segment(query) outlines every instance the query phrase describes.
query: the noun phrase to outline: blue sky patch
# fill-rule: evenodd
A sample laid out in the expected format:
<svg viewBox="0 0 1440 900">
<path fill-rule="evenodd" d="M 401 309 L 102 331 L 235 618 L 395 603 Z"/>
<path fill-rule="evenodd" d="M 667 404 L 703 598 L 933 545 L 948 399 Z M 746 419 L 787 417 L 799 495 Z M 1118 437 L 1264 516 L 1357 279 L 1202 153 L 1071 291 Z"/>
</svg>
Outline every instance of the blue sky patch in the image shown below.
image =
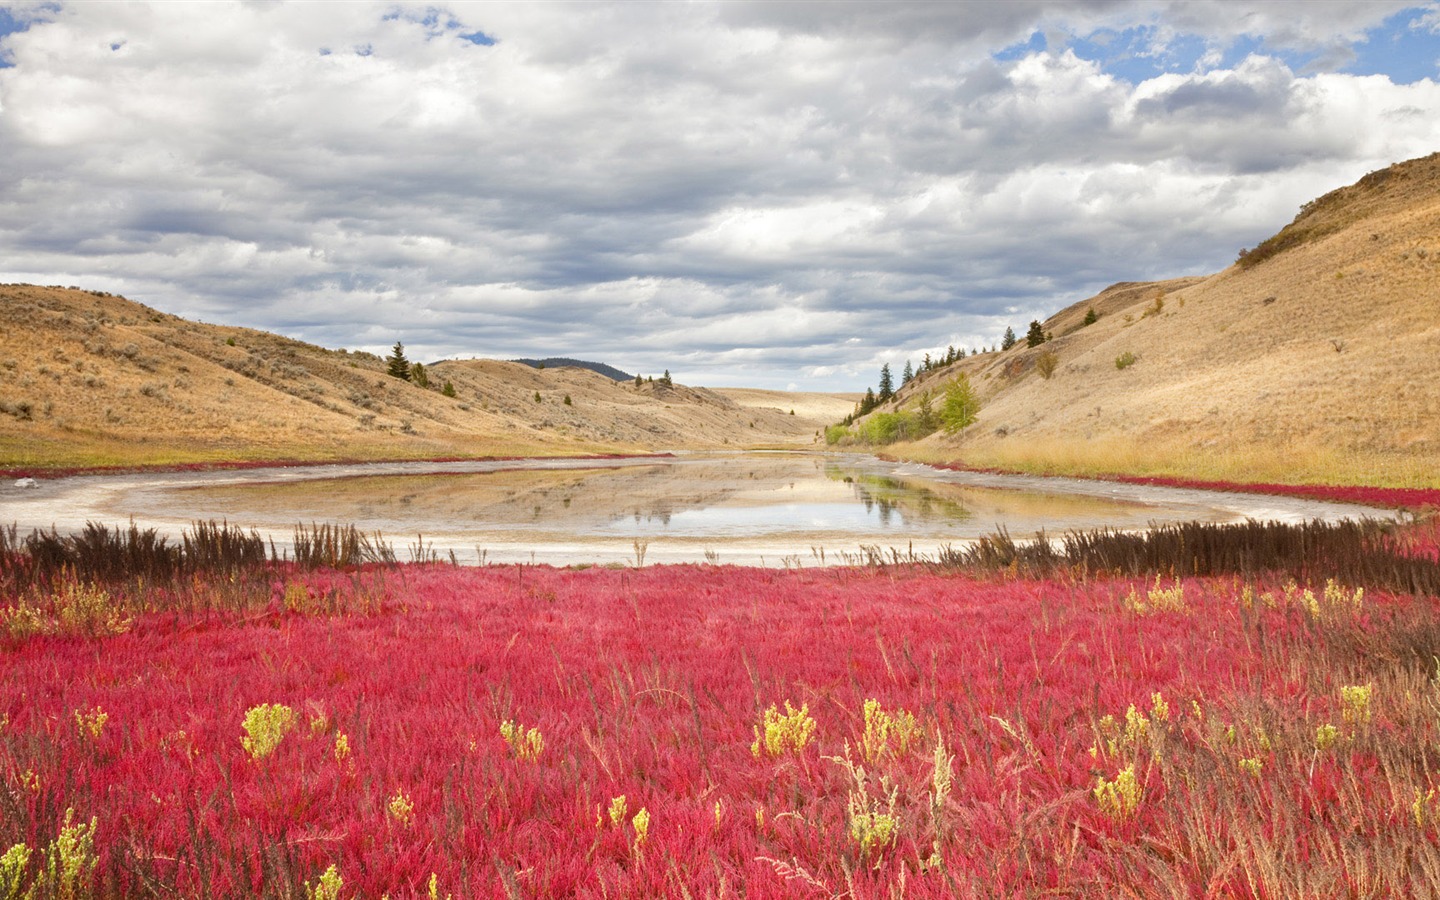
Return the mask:
<svg viewBox="0 0 1440 900">
<path fill-rule="evenodd" d="M 381 17 L 381 21 L 392 22 L 401 21 L 421 26 L 425 31 L 427 41 L 453 34 L 465 41 L 478 46 L 493 46 L 496 42 L 494 38 L 480 30 L 465 31 L 466 26 L 447 10 L 440 7 L 427 7 L 422 11 L 410 11 L 396 7 L 390 10 Z"/>
<path fill-rule="evenodd" d="M 1384 75 L 1397 84 L 1408 84 L 1428 78 L 1440 80 L 1440 32 L 1426 19 L 1426 9 L 1414 8 L 1398 13 L 1351 45 L 1302 50 L 1269 45 L 1262 37 L 1243 35 L 1219 46 L 1196 34 L 1180 34 L 1161 44 L 1156 26 L 1139 25 L 1121 30 L 1103 29 L 1084 35 L 1072 35 L 1063 46 L 1047 40 L 1041 31 L 992 55 L 998 61 L 1014 61 L 1035 52 L 1072 50 L 1079 58 L 1094 62 L 1105 72 L 1132 85 L 1168 73 L 1189 73 L 1213 68 L 1231 69 L 1254 53 L 1280 60 L 1298 74 L 1334 71 L 1357 75 Z"/>
<path fill-rule="evenodd" d="M 1035 31 L 1027 41 L 1011 45 L 993 54 L 993 58 L 1000 61 L 1015 61 L 1033 53 L 1042 52 L 1047 49 L 1047 43 L 1043 33 Z"/>
<path fill-rule="evenodd" d="M 1368 41 L 1353 46 L 1357 59 L 1341 71 L 1359 75 L 1386 74 L 1397 84 L 1408 84 L 1428 78 L 1440 80 L 1440 35 L 1424 22 L 1424 10 L 1412 10 L 1401 11 L 1387 21 L 1383 27 L 1371 32 Z"/>
<path fill-rule="evenodd" d="M 0 68 L 12 67 L 15 65 L 5 45 L 5 40 L 9 35 L 27 31 L 32 23 L 38 21 L 43 21 L 48 13 L 58 12 L 59 4 L 43 4 L 25 18 L 18 18 L 7 8 L 0 6 Z"/>
</svg>

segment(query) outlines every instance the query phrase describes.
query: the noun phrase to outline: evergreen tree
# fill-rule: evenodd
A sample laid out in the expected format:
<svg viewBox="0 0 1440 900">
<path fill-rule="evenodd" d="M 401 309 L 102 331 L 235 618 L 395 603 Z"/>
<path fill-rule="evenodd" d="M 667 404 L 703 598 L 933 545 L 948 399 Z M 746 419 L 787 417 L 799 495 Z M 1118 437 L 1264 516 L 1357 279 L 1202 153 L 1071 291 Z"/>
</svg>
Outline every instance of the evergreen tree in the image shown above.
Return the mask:
<svg viewBox="0 0 1440 900">
<path fill-rule="evenodd" d="M 1037 347 L 1045 343 L 1047 339 L 1041 323 L 1037 320 L 1031 320 L 1027 334 L 1027 346 L 1031 348 Z"/>
<path fill-rule="evenodd" d="M 390 376 L 404 380 L 408 380 L 410 375 L 410 364 L 404 355 L 403 344 L 397 340 L 390 356 L 386 358 L 387 372 Z"/>
<path fill-rule="evenodd" d="M 907 359 L 902 373 L 901 386 L 907 385 L 914 377 L 914 372 L 911 362 Z"/>
<path fill-rule="evenodd" d="M 669 387 L 674 386 L 669 370 L 665 369 L 663 374 L 659 382 L 662 386 Z"/>
<path fill-rule="evenodd" d="M 445 397 L 454 398 L 458 395 L 452 382 L 448 379 L 445 379 L 441 392 Z"/>
<path fill-rule="evenodd" d="M 430 385 L 427 373 L 423 364 L 417 362 L 411 365 L 409 375 L 409 380 L 413 383 L 422 388 L 428 388 Z"/>
<path fill-rule="evenodd" d="M 947 349 L 946 360 L 946 365 L 952 364 L 956 359 L 956 351 L 954 346 L 950 345 Z"/>
<path fill-rule="evenodd" d="M 1098 315 L 1092 306 L 1087 312 L 1082 324 L 1085 326 L 1091 325 L 1098 321 Z"/>
<path fill-rule="evenodd" d="M 1013 328 L 1007 326 L 1000 346 L 1001 350 L 1008 350 L 1018 342 L 1015 334 Z"/>
<path fill-rule="evenodd" d="M 921 395 L 918 407 L 918 422 L 921 432 L 927 435 L 934 432 L 939 426 L 939 420 L 933 405 L 933 396 L 930 390 Z"/>
<path fill-rule="evenodd" d="M 641 375 L 638 372 L 635 377 L 634 384 L 637 388 L 643 386 L 643 380 Z"/>
<path fill-rule="evenodd" d="M 934 365 L 930 354 L 927 352 L 924 356 L 922 364 L 922 371 L 930 371 Z"/>
<path fill-rule="evenodd" d="M 863 416 L 874 410 L 878 404 L 877 398 L 873 389 L 867 387 L 866 393 L 859 406 L 857 416 Z"/>
<path fill-rule="evenodd" d="M 880 377 L 878 399 L 880 403 L 886 402 L 894 397 L 894 388 L 892 376 L 888 362 L 882 366 Z"/>
</svg>

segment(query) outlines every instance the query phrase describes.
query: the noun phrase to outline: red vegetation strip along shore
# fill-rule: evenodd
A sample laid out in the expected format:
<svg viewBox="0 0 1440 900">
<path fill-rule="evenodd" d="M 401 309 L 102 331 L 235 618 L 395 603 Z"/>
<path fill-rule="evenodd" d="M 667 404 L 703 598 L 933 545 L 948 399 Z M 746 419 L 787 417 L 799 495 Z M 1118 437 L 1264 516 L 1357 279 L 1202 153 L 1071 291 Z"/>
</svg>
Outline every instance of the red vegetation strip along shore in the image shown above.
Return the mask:
<svg viewBox="0 0 1440 900">
<path fill-rule="evenodd" d="M 1142 476 L 1115 474 L 1094 476 L 1092 480 L 1217 491 L 1299 497 L 1415 511 L 1440 510 L 1440 489 L 1331 485 L 1293 485 L 1269 483 L 1252 483 L 1191 479 L 1167 476 Z M 933 466 L 938 469 L 993 474 L 1026 474 L 1011 470 L 940 463 Z M 894 459 L 881 455 L 881 459 Z"/>
<path fill-rule="evenodd" d="M 1127 483 L 1179 487 L 1208 490 L 1290 496 L 1408 510 L 1440 510 L 1440 489 L 1392 488 L 1357 486 L 1258 484 L 1148 476 L 1115 476 L 1114 480 Z"/>
<path fill-rule="evenodd" d="M 264 612 L 146 613 L 109 637 L 41 635 L 0 645 L 0 846 L 46 847 L 73 809 L 80 824 L 96 819 L 95 895 L 286 896 L 394 897 L 438 897 L 881 896 L 943 897 L 1049 893 L 1091 896 L 1422 894 L 1436 891 L 1439 783 L 1423 757 L 1438 739 L 1433 661 L 1440 639 L 1434 600 L 1217 580 L 986 580 L 911 567 L 782 571 L 686 566 L 631 570 L 429 566 L 332 573 L 276 568 Z M 264 729 L 256 710 L 268 704 L 287 707 L 293 727 Z M 310 890 L 332 865 L 344 888 L 323 896 Z M 321 599 L 354 593 L 376 601 L 325 606 Z"/>
</svg>

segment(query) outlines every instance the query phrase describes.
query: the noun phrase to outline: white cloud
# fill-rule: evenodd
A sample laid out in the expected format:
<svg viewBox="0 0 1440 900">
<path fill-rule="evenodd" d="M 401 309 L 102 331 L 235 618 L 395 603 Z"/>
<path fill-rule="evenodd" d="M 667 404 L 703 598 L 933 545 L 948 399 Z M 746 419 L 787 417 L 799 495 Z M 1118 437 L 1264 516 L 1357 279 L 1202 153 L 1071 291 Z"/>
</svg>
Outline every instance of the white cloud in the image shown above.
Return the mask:
<svg viewBox="0 0 1440 900">
<path fill-rule="evenodd" d="M 1081 2 L 989 4 L 447 4 L 72 4 L 1 40 L 11 67 L 0 69 L 0 277 L 113 289 L 177 313 L 286 331 L 320 343 L 385 351 L 399 336 L 416 357 L 586 355 L 645 372 L 671 368 L 682 381 L 853 388 L 877 359 L 900 363 L 951 343 L 972 348 L 1113 281 L 1213 270 L 1289 219 L 1300 203 L 1386 163 L 1431 152 L 1440 138 L 1440 95 L 1433 80 L 1398 86 L 1381 76 L 1301 75 L 1261 51 L 1227 68 L 1218 49 L 1243 34 L 1315 52 L 1352 45 L 1399 7 L 1380 3 L 1239 3 Z M 991 55 L 1036 33 L 1078 36 L 1131 26 L 1150 27 L 1154 53 L 1196 35 L 1210 48 L 1193 71 L 1130 84 L 1058 44 L 1004 63 Z M 479 31 L 497 41 L 490 47 L 464 38 Z"/>
</svg>

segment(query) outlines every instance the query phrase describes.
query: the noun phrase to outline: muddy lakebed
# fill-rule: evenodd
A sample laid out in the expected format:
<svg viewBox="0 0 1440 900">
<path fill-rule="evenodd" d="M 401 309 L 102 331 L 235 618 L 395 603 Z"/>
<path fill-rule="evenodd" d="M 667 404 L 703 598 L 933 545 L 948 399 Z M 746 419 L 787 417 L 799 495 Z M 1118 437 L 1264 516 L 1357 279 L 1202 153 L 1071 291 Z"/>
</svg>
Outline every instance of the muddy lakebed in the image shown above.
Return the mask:
<svg viewBox="0 0 1440 900">
<path fill-rule="evenodd" d="M 383 535 L 403 560 L 417 548 L 465 563 L 623 564 L 689 562 L 782 566 L 858 561 L 869 548 L 930 555 L 1003 528 L 1016 538 L 1106 527 L 1129 530 L 1182 521 L 1225 522 L 1253 519 L 1292 522 L 1392 516 L 1387 510 L 1314 500 L 1073 479 L 953 471 L 853 454 L 748 451 L 618 459 L 555 459 L 294 466 L 228 471 L 80 476 L 43 480 L 29 489 L 6 484 L 0 492 L 0 522 L 17 524 L 23 533 L 35 528 L 76 531 L 88 522 L 153 528 L 175 538 L 195 521 L 224 521 L 257 531 L 282 550 L 290 544 L 296 523 L 338 523 Z"/>
</svg>

